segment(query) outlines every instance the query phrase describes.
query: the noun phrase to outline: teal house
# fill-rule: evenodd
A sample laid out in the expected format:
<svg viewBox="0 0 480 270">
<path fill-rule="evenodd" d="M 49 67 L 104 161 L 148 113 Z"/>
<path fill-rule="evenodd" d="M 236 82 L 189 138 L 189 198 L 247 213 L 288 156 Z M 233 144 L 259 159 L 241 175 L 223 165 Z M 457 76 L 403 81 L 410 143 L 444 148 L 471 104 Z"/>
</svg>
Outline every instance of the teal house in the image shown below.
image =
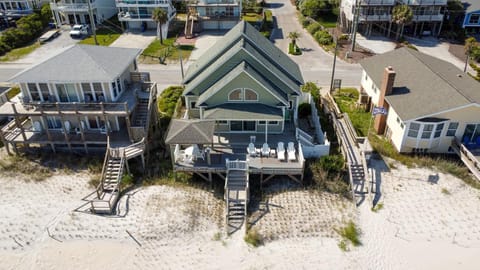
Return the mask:
<svg viewBox="0 0 480 270">
<path fill-rule="evenodd" d="M 291 121 L 296 114 L 298 106 L 298 98 L 301 94 L 300 87 L 304 82 L 298 65 L 249 24 L 244 21 L 240 22 L 188 69 L 184 80 L 185 88 L 184 94 L 189 119 L 197 119 L 214 120 L 216 124 L 215 129 L 216 133 L 263 133 L 267 130 L 271 134 L 284 132 L 286 121 Z"/>
</svg>

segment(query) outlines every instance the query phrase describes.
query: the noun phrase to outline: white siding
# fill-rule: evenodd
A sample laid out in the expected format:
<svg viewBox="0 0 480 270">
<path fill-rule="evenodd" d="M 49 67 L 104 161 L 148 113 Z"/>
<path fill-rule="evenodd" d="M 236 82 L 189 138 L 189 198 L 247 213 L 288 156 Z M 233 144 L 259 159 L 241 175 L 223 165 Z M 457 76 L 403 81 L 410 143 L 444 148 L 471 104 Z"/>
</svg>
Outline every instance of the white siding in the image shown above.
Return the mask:
<svg viewBox="0 0 480 270">
<path fill-rule="evenodd" d="M 379 86 L 375 85 L 371 78 L 368 75 L 364 69 L 362 73 L 361 85 L 366 92 L 372 99 L 372 104 L 373 102 L 376 106 L 377 105 L 379 100 L 380 94 L 380 90 Z"/>
<path fill-rule="evenodd" d="M 390 139 L 397 150 L 397 151 L 401 151 L 401 149 L 406 128 L 404 123 L 402 121 L 398 116 L 398 115 L 392 107 L 390 107 L 388 111 L 387 121 L 386 125 L 387 123 L 388 128 L 391 132 Z M 398 118 L 400 122 L 397 122 L 397 118 Z M 402 128 L 401 126 L 403 123 L 404 127 Z"/>
</svg>

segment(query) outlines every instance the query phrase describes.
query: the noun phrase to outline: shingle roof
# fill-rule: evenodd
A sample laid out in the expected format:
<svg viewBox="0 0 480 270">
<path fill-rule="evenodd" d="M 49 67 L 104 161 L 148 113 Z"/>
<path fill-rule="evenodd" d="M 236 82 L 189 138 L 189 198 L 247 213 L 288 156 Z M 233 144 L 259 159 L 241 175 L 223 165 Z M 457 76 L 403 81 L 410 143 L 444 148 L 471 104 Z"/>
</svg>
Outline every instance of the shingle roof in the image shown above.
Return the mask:
<svg viewBox="0 0 480 270">
<path fill-rule="evenodd" d="M 226 103 L 221 105 L 207 109 L 206 109 L 204 113 L 204 117 L 208 119 L 238 120 L 282 120 L 282 111 L 280 108 L 276 108 L 262 104 L 250 103 L 246 104 L 238 103 Z"/>
<path fill-rule="evenodd" d="M 450 63 L 408 48 L 402 48 L 396 50 L 362 60 L 360 64 L 376 85 L 380 87 L 385 67 L 392 66 L 396 74 L 393 91 L 394 92 L 385 98 L 398 114 L 403 121 L 415 119 L 473 103 L 480 104 L 480 83 L 479 83 Z"/>
<path fill-rule="evenodd" d="M 177 119 L 173 119 L 170 124 L 165 141 L 166 144 L 209 144 L 213 142 L 213 138 L 215 126 L 215 121 L 209 120 L 193 120 Z"/>
<path fill-rule="evenodd" d="M 187 84 L 212 64 L 221 65 L 216 61 L 224 54 L 237 44 L 240 40 L 245 40 L 266 58 L 266 61 L 261 61 L 276 65 L 279 70 L 284 73 L 299 84 L 303 84 L 303 80 L 301 72 L 297 64 L 278 48 L 267 39 L 260 34 L 255 28 L 245 21 L 241 21 L 233 28 L 220 40 L 216 43 L 193 64 L 189 68 L 185 76 L 184 83 Z"/>
<path fill-rule="evenodd" d="M 66 82 L 94 81 L 105 82 L 112 81 L 122 73 L 133 61 L 142 50 L 135 49 L 86 45 L 75 45 L 68 48 L 62 52 L 36 65 L 21 72 L 10 79 L 13 82 L 61 81 Z"/>
<path fill-rule="evenodd" d="M 476 0 L 470 0 L 468 1 L 464 4 L 466 7 L 466 12 L 468 13 L 480 10 L 480 1 Z"/>
<path fill-rule="evenodd" d="M 256 80 L 268 91 L 282 101 L 283 105 L 288 104 L 287 97 L 286 93 L 284 92 L 265 78 L 251 66 L 244 61 L 243 61 L 230 71 L 214 84 L 200 95 L 197 102 L 200 106 L 209 98 L 220 90 L 227 84 L 239 76 L 240 74 L 245 73 L 249 75 Z"/>
</svg>

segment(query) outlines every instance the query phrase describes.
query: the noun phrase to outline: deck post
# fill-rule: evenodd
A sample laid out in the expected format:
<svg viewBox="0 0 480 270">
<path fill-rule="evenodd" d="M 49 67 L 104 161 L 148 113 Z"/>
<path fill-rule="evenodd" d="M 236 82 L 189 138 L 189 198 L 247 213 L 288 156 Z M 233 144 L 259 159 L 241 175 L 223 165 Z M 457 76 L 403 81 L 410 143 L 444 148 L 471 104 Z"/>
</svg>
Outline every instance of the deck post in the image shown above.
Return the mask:
<svg viewBox="0 0 480 270">
<path fill-rule="evenodd" d="M 2 141 L 6 148 L 8 155 L 11 155 L 9 148 L 8 142 L 6 140 L 3 132 L 0 128 L 0 136 Z"/>
<path fill-rule="evenodd" d="M 61 120 L 61 124 L 65 140 L 68 146 L 70 153 L 72 150 L 69 138 L 68 133 L 65 127 L 65 120 L 59 106 L 59 102 L 56 102 L 56 107 L 58 114 L 59 115 Z"/>
<path fill-rule="evenodd" d="M 126 170 L 127 168 L 127 172 L 130 176 L 129 162 L 128 160 L 125 160 Z"/>
<path fill-rule="evenodd" d="M 108 120 L 106 116 L 104 105 L 103 101 L 102 103 L 101 101 L 100 104 L 102 115 L 104 120 L 105 126 L 106 135 L 109 136 L 110 131 L 109 128 L 109 124 Z"/>
<path fill-rule="evenodd" d="M 127 102 L 125 102 L 124 105 L 125 112 L 126 116 L 125 117 L 127 127 L 128 137 L 129 135 L 129 139 L 132 143 L 134 141 L 132 137 L 131 130 L 131 126 L 130 119 L 129 115 Z"/>
<path fill-rule="evenodd" d="M 146 168 L 145 159 L 143 152 L 141 156 L 142 166 L 145 173 Z"/>
<path fill-rule="evenodd" d="M 18 117 L 18 113 L 17 111 L 14 103 L 11 103 L 13 111 L 14 111 L 14 117 L 16 126 L 20 129 L 21 133 L 22 136 L 25 143 L 27 142 L 27 139 L 25 134 L 24 131 L 23 127 L 21 125 L 20 121 Z"/>
</svg>

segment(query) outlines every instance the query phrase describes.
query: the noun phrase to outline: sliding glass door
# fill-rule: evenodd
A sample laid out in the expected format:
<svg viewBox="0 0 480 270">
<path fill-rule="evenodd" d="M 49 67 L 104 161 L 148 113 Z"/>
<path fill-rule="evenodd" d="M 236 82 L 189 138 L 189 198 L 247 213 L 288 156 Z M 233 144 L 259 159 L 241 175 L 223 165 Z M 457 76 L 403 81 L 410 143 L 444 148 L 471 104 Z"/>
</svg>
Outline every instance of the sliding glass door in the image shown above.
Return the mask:
<svg viewBox="0 0 480 270">
<path fill-rule="evenodd" d="M 480 138 L 480 124 L 467 124 L 465 129 L 463 137 L 462 142 L 467 143 L 471 143 L 476 142 L 476 140 L 479 136 Z"/>
<path fill-rule="evenodd" d="M 77 102 L 79 101 L 74 84 L 56 84 L 56 87 L 58 95 L 60 102 Z"/>
</svg>

